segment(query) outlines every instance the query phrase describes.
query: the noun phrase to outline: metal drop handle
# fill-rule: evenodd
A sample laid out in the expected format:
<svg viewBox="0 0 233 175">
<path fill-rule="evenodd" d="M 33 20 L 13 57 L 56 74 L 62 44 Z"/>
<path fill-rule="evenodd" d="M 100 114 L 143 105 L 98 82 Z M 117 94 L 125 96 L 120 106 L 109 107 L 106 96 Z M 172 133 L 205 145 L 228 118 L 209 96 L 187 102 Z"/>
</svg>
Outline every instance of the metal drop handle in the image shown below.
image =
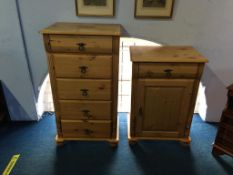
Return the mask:
<svg viewBox="0 0 233 175">
<path fill-rule="evenodd" d="M 83 116 L 88 118 L 88 119 L 92 118 L 92 115 L 91 115 L 89 110 L 82 110 L 83 114 Z"/>
<path fill-rule="evenodd" d="M 88 89 L 82 89 L 80 90 L 82 94 L 82 96 L 87 97 L 88 95 Z"/>
<path fill-rule="evenodd" d="M 86 66 L 80 66 L 79 68 L 81 73 L 84 74 L 87 72 L 88 67 Z"/>
<path fill-rule="evenodd" d="M 172 75 L 173 70 L 171 69 L 167 69 L 163 71 L 165 72 L 167 77 L 171 77 Z"/>
<path fill-rule="evenodd" d="M 87 44 L 83 43 L 77 43 L 79 51 L 84 51 L 85 49 L 85 45 Z"/>
<path fill-rule="evenodd" d="M 90 135 L 94 133 L 95 132 L 89 129 L 84 129 L 84 131 L 86 135 Z"/>
</svg>

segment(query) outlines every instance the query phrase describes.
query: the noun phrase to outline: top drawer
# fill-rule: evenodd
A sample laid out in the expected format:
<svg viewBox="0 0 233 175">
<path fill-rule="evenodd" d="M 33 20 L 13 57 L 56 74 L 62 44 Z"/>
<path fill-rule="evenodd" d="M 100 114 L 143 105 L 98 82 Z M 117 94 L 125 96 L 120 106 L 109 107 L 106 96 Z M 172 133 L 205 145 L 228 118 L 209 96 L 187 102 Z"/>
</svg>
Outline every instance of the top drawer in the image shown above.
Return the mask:
<svg viewBox="0 0 233 175">
<path fill-rule="evenodd" d="M 69 35 L 50 35 L 50 46 L 52 51 L 55 52 L 68 52 L 87 53 L 112 53 L 112 37 L 110 36 L 87 36 Z"/>
<path fill-rule="evenodd" d="M 139 66 L 139 78 L 194 78 L 197 76 L 198 68 L 198 64 L 188 63 L 140 63 Z"/>
</svg>

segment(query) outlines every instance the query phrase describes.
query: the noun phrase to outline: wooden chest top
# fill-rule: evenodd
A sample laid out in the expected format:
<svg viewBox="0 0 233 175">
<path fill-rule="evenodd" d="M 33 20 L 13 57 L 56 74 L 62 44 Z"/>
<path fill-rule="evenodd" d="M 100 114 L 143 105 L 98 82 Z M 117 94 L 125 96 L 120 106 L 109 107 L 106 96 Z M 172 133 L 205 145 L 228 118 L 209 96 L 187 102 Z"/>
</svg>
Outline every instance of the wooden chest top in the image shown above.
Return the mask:
<svg viewBox="0 0 233 175">
<path fill-rule="evenodd" d="M 208 62 L 208 60 L 201 55 L 198 51 L 191 46 L 131 46 L 130 49 L 131 56 L 131 60 L 134 62 L 184 62 L 191 63 Z"/>
<path fill-rule="evenodd" d="M 65 34 L 84 35 L 93 35 L 112 36 L 120 36 L 121 34 L 121 25 L 117 24 L 95 24 L 77 23 L 72 23 L 58 22 L 40 31 L 43 34 Z"/>
</svg>

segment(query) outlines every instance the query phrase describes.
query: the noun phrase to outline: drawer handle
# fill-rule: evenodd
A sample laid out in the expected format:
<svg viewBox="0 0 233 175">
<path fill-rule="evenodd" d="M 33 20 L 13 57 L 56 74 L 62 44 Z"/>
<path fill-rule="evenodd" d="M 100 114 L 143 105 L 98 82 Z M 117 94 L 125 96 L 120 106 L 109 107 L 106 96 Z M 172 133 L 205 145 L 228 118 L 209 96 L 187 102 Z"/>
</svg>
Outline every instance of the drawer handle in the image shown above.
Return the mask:
<svg viewBox="0 0 233 175">
<path fill-rule="evenodd" d="M 87 44 L 83 43 L 77 43 L 79 51 L 84 51 L 85 49 L 85 45 Z"/>
<path fill-rule="evenodd" d="M 164 71 L 167 77 L 171 77 L 172 75 L 173 70 L 171 69 L 168 69 L 164 70 Z"/>
<path fill-rule="evenodd" d="M 79 68 L 81 73 L 84 74 L 87 72 L 88 67 L 84 66 L 80 66 Z"/>
<path fill-rule="evenodd" d="M 87 97 L 88 95 L 88 89 L 82 89 L 80 90 L 82 94 L 82 96 Z"/>
<path fill-rule="evenodd" d="M 86 135 L 90 135 L 94 133 L 95 132 L 89 129 L 84 129 L 84 131 Z"/>
<path fill-rule="evenodd" d="M 92 118 L 92 115 L 91 115 L 89 110 L 82 110 L 83 114 L 83 116 L 88 118 L 88 119 Z"/>
</svg>

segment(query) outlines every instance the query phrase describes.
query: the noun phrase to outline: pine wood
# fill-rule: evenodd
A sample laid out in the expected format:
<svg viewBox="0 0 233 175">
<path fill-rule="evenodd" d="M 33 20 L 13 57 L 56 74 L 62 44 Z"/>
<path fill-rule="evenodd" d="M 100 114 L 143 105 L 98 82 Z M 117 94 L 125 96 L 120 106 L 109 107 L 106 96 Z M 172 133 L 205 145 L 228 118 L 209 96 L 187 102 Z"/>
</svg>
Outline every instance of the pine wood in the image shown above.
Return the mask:
<svg viewBox="0 0 233 175">
<path fill-rule="evenodd" d="M 132 137 L 136 137 L 136 132 L 135 134 L 136 128 L 136 117 L 137 111 L 135 110 L 135 106 L 137 106 L 136 96 L 135 96 L 138 92 L 138 85 L 137 87 L 138 81 L 138 77 L 139 65 L 134 63 L 133 62 L 132 71 L 132 85 L 131 92 L 132 90 L 131 95 L 132 93 L 131 98 L 131 114 L 130 121 L 128 121 L 128 122 L 130 126 L 127 128 L 130 128 L 130 132 L 128 132 L 129 136 Z"/>
<path fill-rule="evenodd" d="M 119 53 L 119 39 L 121 32 L 121 26 L 116 24 L 95 24 L 61 23 L 57 23 L 45 29 L 41 30 L 44 38 L 44 45 L 48 55 L 49 71 L 55 108 L 57 129 L 56 142 L 60 144 L 65 141 L 72 140 L 80 140 L 97 141 L 104 140 L 108 141 L 113 145 L 118 144 L 119 136 L 117 114 L 118 71 Z"/>
<path fill-rule="evenodd" d="M 188 116 L 190 117 L 187 117 L 186 125 L 185 136 L 186 138 L 189 137 L 190 133 L 190 128 L 191 126 L 193 113 L 195 109 L 196 102 L 199 86 L 204 69 L 205 63 L 199 63 L 198 72 L 194 80 L 193 89 L 190 105 Z"/>
<path fill-rule="evenodd" d="M 112 78 L 112 112 L 112 116 L 117 116 L 118 102 L 118 88 L 119 66 L 119 51 L 120 41 L 119 37 L 114 36 L 113 39 L 113 56 L 112 73 L 113 77 Z M 116 139 L 118 143 L 119 137 L 119 122 L 117 117 L 113 117 L 112 120 L 112 131 L 113 131 L 111 136 L 112 138 L 116 138 Z M 116 140 L 115 142 L 112 142 L 112 146 L 114 146 L 116 144 Z"/>
<path fill-rule="evenodd" d="M 227 86 L 228 91 L 228 95 L 227 93 L 228 98 L 226 106 L 227 107 L 223 110 L 221 118 L 219 125 L 218 131 L 216 137 L 213 147 L 212 153 L 217 156 L 220 155 L 226 154 L 232 156 L 233 158 L 233 84 L 228 87 Z"/>
<path fill-rule="evenodd" d="M 189 144 L 191 140 L 189 133 L 199 84 L 202 73 L 203 72 L 204 64 L 207 60 L 198 56 L 200 54 L 190 46 L 186 47 L 184 46 L 180 47 L 174 46 L 155 47 L 130 46 L 131 55 L 131 59 L 133 62 L 132 96 L 131 112 L 129 125 L 130 129 L 129 140 L 133 142 L 139 139 L 147 139 L 151 140 L 155 139 L 164 140 L 175 140 Z M 168 76 L 166 70 L 172 70 Z M 190 57 L 195 58 L 191 63 Z M 187 60 L 185 60 L 185 56 L 187 56 Z"/>
<path fill-rule="evenodd" d="M 179 137 L 180 135 L 184 135 L 185 119 L 188 113 L 190 98 L 191 100 L 191 96 L 193 84 L 193 80 L 170 80 L 168 81 L 163 79 L 157 80 L 150 80 L 146 79 L 144 80 L 139 80 L 138 83 L 139 96 L 138 109 L 141 108 L 143 109 L 142 114 L 139 114 L 136 129 L 138 135 L 144 137 Z"/>
<path fill-rule="evenodd" d="M 43 34 L 58 34 L 77 35 L 81 35 L 100 36 L 120 36 L 121 34 L 121 25 L 117 24 L 98 24 L 80 23 L 72 23 L 62 22 L 58 22 L 40 31 Z"/>
<path fill-rule="evenodd" d="M 54 65 L 53 60 L 50 54 L 48 53 L 47 52 L 48 63 L 48 67 L 50 80 L 52 93 L 53 100 L 55 112 L 56 118 L 57 134 L 56 139 L 57 143 L 61 143 L 63 139 L 62 138 L 62 132 L 61 121 L 60 108 L 59 103 L 57 99 L 58 99 L 57 93 L 57 86 L 55 76 L 54 69 Z M 48 37 L 47 36 L 43 36 L 45 37 L 44 40 L 47 40 Z M 47 46 L 44 47 L 47 48 Z M 47 43 L 46 41 L 45 43 Z"/>
<path fill-rule="evenodd" d="M 100 142 L 106 141 L 110 143 L 108 144 L 112 147 L 116 147 L 118 145 L 119 139 L 120 138 L 114 139 L 109 138 L 105 137 L 100 138 L 102 137 L 95 138 L 93 137 L 86 138 L 84 137 L 74 137 L 58 138 L 58 137 L 56 134 L 55 140 L 58 146 L 61 146 L 59 145 L 63 146 L 65 141 L 86 141 L 91 142 L 102 141 Z"/>
<path fill-rule="evenodd" d="M 85 79 L 60 79 L 60 78 L 56 80 L 57 84 L 57 90 L 58 98 L 61 99 L 82 99 L 87 100 L 85 99 L 92 100 L 111 100 L 111 80 L 105 80 Z M 83 90 L 85 90 L 87 91 L 87 95 L 83 95 Z"/>
<path fill-rule="evenodd" d="M 131 55 L 131 60 L 134 62 L 144 62 L 169 62 L 194 63 L 198 63 L 202 62 L 205 63 L 209 61 L 204 57 L 197 51 L 191 46 L 145 46 L 133 46 L 135 47 L 130 47 Z"/>
<path fill-rule="evenodd" d="M 67 120 L 62 120 L 63 136 L 65 138 L 105 138 L 109 138 L 111 133 L 110 132 L 111 127 L 110 126 L 110 121 L 100 121 L 102 122 L 96 121 L 91 121 L 85 122 L 76 120 L 74 121 L 70 120 L 66 121 Z"/>
<path fill-rule="evenodd" d="M 61 115 L 62 119 L 69 120 L 76 120 L 74 119 L 81 120 L 86 120 L 90 119 L 95 120 L 111 120 L 111 101 L 95 101 L 67 100 L 60 100 L 59 103 L 60 103 Z"/>
<path fill-rule="evenodd" d="M 198 72 L 198 64 L 182 63 L 159 63 L 153 64 L 147 63 L 143 63 L 139 65 L 139 77 L 142 78 L 148 77 L 153 78 L 165 78 L 167 77 L 166 70 L 171 70 L 171 78 L 195 78 Z"/>
<path fill-rule="evenodd" d="M 110 79 L 112 76 L 112 56 L 108 55 L 87 55 L 67 54 L 53 54 L 54 67 L 55 71 L 55 76 L 58 78 L 82 78 L 86 79 L 87 78 L 91 78 Z M 83 68 L 83 66 L 85 68 L 83 73 L 82 69 Z"/>
<path fill-rule="evenodd" d="M 50 35 L 50 38 L 49 36 L 51 50 L 54 52 L 68 52 L 87 53 L 112 53 L 112 37 L 108 36 L 84 36 L 74 35 L 76 36 L 70 35 Z M 79 44 L 84 44 L 83 49 L 80 49 Z"/>
<path fill-rule="evenodd" d="M 133 135 L 134 131 L 132 125 L 131 127 L 132 123 L 132 113 L 128 113 L 127 117 L 128 121 L 128 141 L 130 145 L 134 145 L 138 140 L 169 140 L 180 141 L 181 143 L 188 144 L 191 142 L 191 138 L 189 137 L 185 138 L 173 137 L 169 138 L 169 137 L 141 137 Z"/>
</svg>

